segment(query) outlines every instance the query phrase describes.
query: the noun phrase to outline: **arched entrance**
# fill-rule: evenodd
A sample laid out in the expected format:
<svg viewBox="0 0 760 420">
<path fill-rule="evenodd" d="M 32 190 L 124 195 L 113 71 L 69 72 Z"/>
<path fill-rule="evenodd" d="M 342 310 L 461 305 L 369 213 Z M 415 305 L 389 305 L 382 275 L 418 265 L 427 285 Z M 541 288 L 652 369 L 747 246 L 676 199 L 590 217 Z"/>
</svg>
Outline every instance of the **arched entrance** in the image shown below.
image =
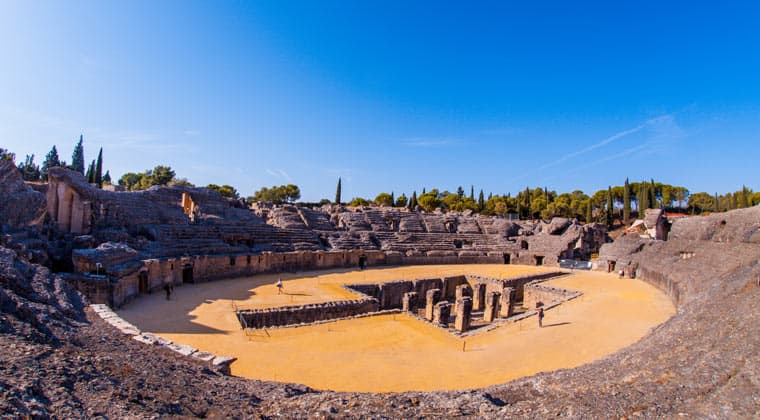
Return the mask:
<svg viewBox="0 0 760 420">
<path fill-rule="evenodd" d="M 148 276 L 147 271 L 140 271 L 138 278 L 139 282 L 138 280 L 139 293 L 149 293 L 148 278 Z"/>
<path fill-rule="evenodd" d="M 185 283 L 194 283 L 193 274 L 193 267 L 191 264 L 187 264 L 183 266 L 182 271 L 182 282 Z"/>
</svg>

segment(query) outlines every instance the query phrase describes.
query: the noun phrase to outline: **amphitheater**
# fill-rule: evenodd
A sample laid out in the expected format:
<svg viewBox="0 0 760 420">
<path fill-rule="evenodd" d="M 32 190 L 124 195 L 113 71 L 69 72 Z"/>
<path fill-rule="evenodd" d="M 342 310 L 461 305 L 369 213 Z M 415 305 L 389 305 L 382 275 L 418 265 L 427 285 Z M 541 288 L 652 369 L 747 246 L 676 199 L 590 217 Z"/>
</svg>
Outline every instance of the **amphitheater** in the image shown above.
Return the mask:
<svg viewBox="0 0 760 420">
<path fill-rule="evenodd" d="M 155 187 L 142 193 L 95 190 L 78 174 L 59 168 L 51 169 L 49 183 L 26 185 L 10 161 L 0 161 L 0 216 L 4 226 L 0 252 L 0 332 L 4 350 L 0 356 L 0 410 L 12 416 L 28 416 L 361 417 L 667 417 L 688 416 L 734 418 L 760 415 L 760 342 L 756 334 L 760 311 L 760 207 L 667 222 L 659 211 L 649 212 L 645 221 L 652 238 L 628 234 L 611 243 L 603 227 L 559 218 L 548 222 L 512 221 L 464 213 L 425 212 L 388 208 L 257 206 L 252 209 L 205 189 Z M 592 270 L 564 268 L 568 261 L 590 260 Z M 538 328 L 537 307 L 545 308 L 544 328 Z M 165 298 L 166 286 L 174 286 L 170 301 Z M 282 278 L 284 294 L 274 286 Z"/>
</svg>

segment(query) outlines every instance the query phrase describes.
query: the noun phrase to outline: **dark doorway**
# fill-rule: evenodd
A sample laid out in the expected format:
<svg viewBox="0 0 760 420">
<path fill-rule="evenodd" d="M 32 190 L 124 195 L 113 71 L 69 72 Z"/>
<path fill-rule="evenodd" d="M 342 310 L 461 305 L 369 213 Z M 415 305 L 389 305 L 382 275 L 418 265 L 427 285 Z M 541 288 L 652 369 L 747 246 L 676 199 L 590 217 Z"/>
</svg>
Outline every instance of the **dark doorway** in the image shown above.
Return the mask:
<svg viewBox="0 0 760 420">
<path fill-rule="evenodd" d="M 139 293 L 149 293 L 148 280 L 148 276 L 146 271 L 143 271 L 139 273 Z"/>
<path fill-rule="evenodd" d="M 615 271 L 616 261 L 608 261 L 608 272 L 611 272 Z"/>
<path fill-rule="evenodd" d="M 544 257 L 545 256 L 535 256 L 535 265 L 537 266 L 541 266 L 543 265 Z"/>
<path fill-rule="evenodd" d="M 504 253 L 503 256 L 504 264 L 510 264 L 511 262 L 511 254 L 507 253 Z"/>
<path fill-rule="evenodd" d="M 193 266 L 191 265 L 185 265 L 182 270 L 182 279 L 183 283 L 192 283 L 194 282 L 193 275 Z"/>
</svg>

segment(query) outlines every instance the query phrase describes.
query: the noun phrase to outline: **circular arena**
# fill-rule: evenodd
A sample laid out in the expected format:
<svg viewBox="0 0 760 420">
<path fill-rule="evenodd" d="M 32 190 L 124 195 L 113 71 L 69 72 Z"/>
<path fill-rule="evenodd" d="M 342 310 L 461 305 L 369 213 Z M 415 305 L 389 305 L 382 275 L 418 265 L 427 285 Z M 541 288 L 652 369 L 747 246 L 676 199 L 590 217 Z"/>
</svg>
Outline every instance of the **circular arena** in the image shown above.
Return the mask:
<svg viewBox="0 0 760 420">
<path fill-rule="evenodd" d="M 317 389 L 370 392 L 451 390 L 484 387 L 544 371 L 575 367 L 602 357 L 639 340 L 652 328 L 673 315 L 674 308 L 668 296 L 647 283 L 604 273 L 579 271 L 545 282 L 550 286 L 582 292 L 580 297 L 547 310 L 543 328 L 538 327 L 536 316 L 504 324 L 485 332 L 459 337 L 404 312 L 347 319 L 286 328 L 254 329 L 244 332 L 233 308 L 263 308 L 353 299 L 356 295 L 340 286 L 353 283 L 370 284 L 404 278 L 441 277 L 468 274 L 506 278 L 548 272 L 548 268 L 525 266 L 480 265 L 439 266 L 434 265 L 371 269 L 363 271 L 332 270 L 282 275 L 271 274 L 220 281 L 177 288 L 168 301 L 161 292 L 144 297 L 122 307 L 118 314 L 141 329 L 206 352 L 234 356 L 238 360 L 231 365 L 231 374 L 256 379 L 301 383 Z M 284 291 L 279 294 L 274 282 L 283 278 Z"/>
<path fill-rule="evenodd" d="M 80 174 L 54 167 L 44 193 L 25 186 L 12 162 L 0 160 L 0 173 L 11 187 L 2 191 L 4 218 L 13 222 L 0 239 L 0 412 L 23 417 L 260 417 L 547 418 L 673 417 L 748 418 L 760 416 L 760 345 L 756 327 L 760 322 L 760 206 L 665 222 L 661 211 L 647 211 L 654 238 L 631 233 L 611 242 L 601 228 L 564 219 L 545 222 L 372 208 L 313 210 L 290 207 L 253 210 L 238 208 L 203 189 L 157 188 L 142 192 L 111 192 L 93 189 Z M 550 276 L 568 256 L 591 260 L 592 270 Z M 346 316 L 299 325 L 310 307 Z M 342 299 L 368 305 L 372 311 L 341 313 Z M 502 288 L 497 307 L 508 310 L 486 323 L 487 308 L 494 310 L 495 284 Z M 537 328 L 536 305 L 545 302 L 544 328 Z M 54 228 L 28 227 L 36 220 L 47 220 Z M 428 292 L 432 291 L 434 315 L 428 320 Z M 164 298 L 164 287 L 174 285 L 171 301 Z M 278 276 L 283 278 L 284 294 L 275 287 Z M 356 270 L 365 256 L 370 269 Z M 57 259 L 69 250 L 70 260 Z"/>
</svg>

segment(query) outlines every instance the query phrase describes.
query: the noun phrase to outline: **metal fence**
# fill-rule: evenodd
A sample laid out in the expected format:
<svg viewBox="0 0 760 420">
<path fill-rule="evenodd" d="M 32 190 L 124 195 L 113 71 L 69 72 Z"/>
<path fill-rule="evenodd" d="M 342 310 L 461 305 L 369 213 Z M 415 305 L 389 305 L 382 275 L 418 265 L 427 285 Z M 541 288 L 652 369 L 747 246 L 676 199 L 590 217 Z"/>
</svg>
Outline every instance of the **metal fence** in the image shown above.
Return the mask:
<svg viewBox="0 0 760 420">
<path fill-rule="evenodd" d="M 574 269 L 585 270 L 591 270 L 591 262 L 587 261 L 571 259 L 563 259 L 559 261 L 559 266 L 562 268 Z"/>
</svg>

